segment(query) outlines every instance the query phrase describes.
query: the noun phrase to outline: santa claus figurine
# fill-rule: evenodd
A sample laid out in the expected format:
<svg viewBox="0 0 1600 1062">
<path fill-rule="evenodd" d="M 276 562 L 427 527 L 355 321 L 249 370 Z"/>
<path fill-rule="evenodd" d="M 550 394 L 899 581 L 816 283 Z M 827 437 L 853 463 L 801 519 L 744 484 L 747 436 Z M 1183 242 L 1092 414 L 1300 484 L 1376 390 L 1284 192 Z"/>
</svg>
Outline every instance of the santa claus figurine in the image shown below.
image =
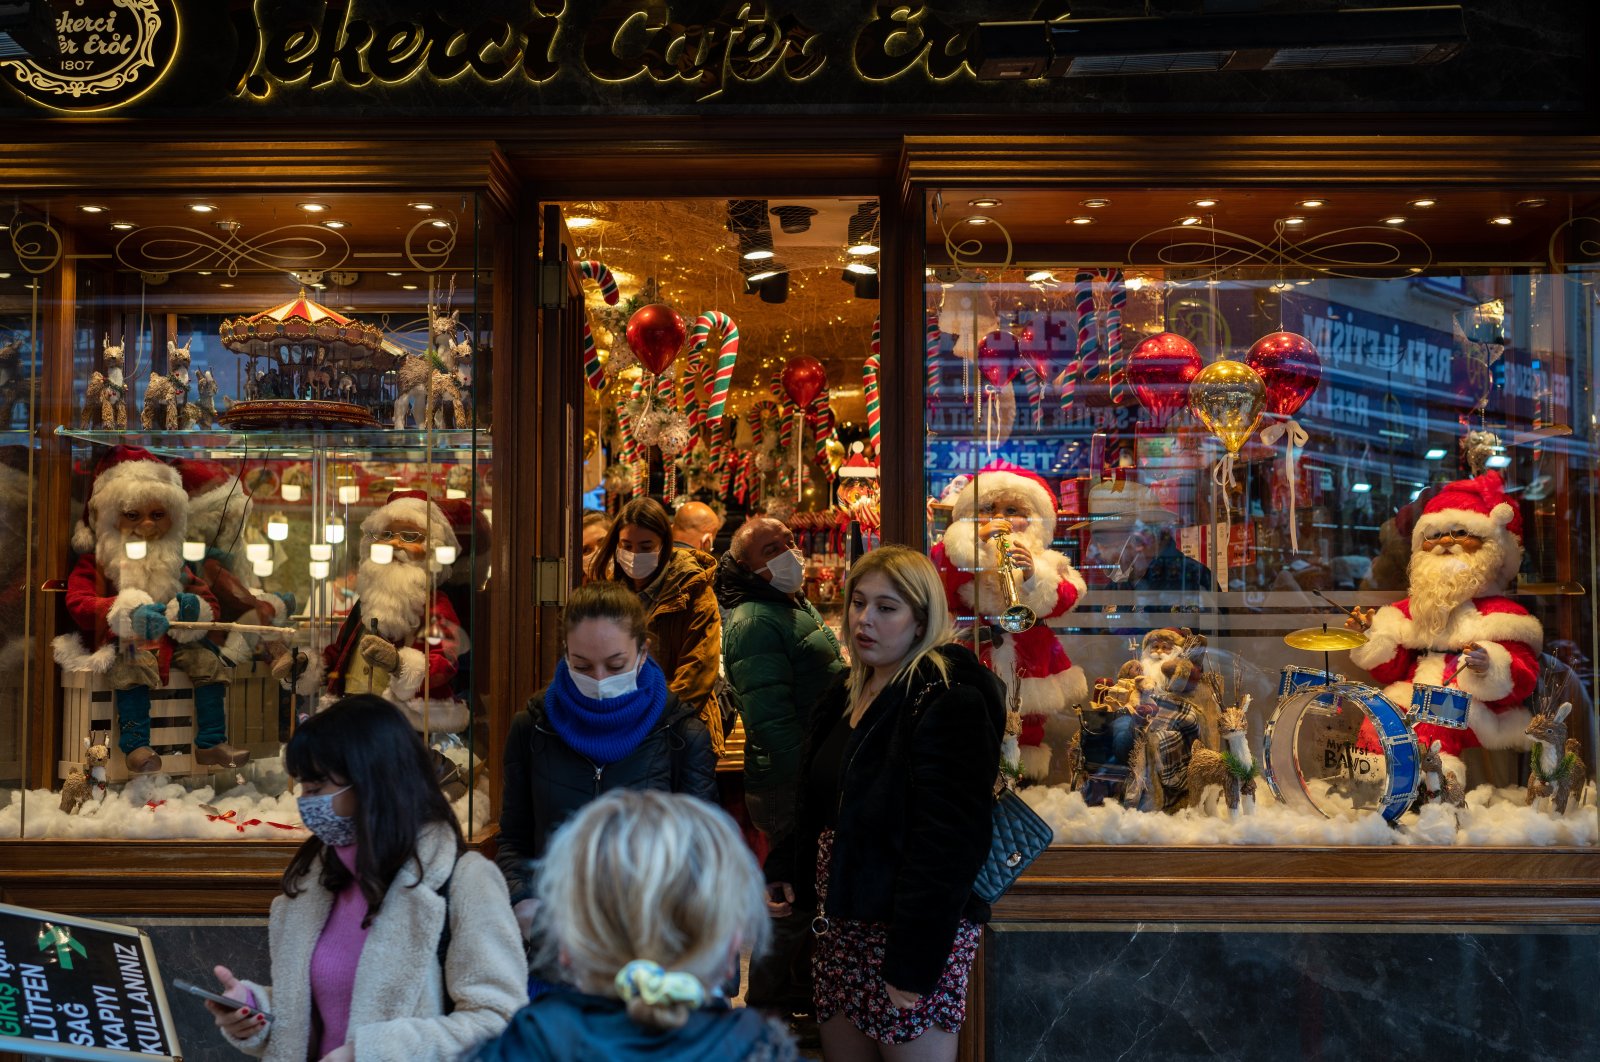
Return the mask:
<svg viewBox="0 0 1600 1062">
<path fill-rule="evenodd" d="M 186 673 L 194 687 L 195 762 L 212 766 L 239 766 L 249 760 L 249 752 L 227 744 L 226 696 L 228 669 L 207 629 L 172 628 L 173 621 L 210 623 L 219 612 L 213 593 L 182 556 L 189 502 L 178 473 L 143 449 L 119 445 L 98 466 L 83 520 L 73 533 L 73 545 L 81 554 L 68 580 L 65 604 L 71 616 L 93 643 L 89 649 L 75 632 L 60 636 L 54 641 L 55 658 L 64 670 L 89 670 L 104 674 L 114 693 L 120 744 L 130 774 L 160 771 L 161 759 L 151 746 L 151 689 L 166 686 L 172 667 Z"/>
<path fill-rule="evenodd" d="M 384 505 L 368 516 L 361 525 L 363 558 L 355 576 L 358 600 L 317 662 L 295 681 L 298 694 L 322 694 L 325 702 L 358 692 L 383 695 L 407 712 L 417 729 L 443 733 L 466 728 L 467 707 L 454 699 L 451 685 L 464 644 L 456 612 L 438 586 L 460 545 L 441 509 L 420 490 L 393 491 Z M 290 662 L 277 661 L 273 673 L 284 680 L 291 676 Z"/>
<path fill-rule="evenodd" d="M 1087 700 L 1087 684 L 1081 668 L 1075 668 L 1048 622 L 1074 608 L 1085 589 L 1083 578 L 1065 556 L 1049 548 L 1055 534 L 1056 512 L 1053 493 L 1043 478 L 1008 463 L 995 461 L 962 486 L 952 503 L 951 523 L 931 555 L 944 583 L 948 605 L 960 626 L 970 628 L 982 660 L 1002 678 L 1015 708 L 1004 746 L 1005 761 L 1029 780 L 1043 780 L 1049 772 L 1051 749 L 1044 742 L 1045 727 L 1051 716 L 1066 712 Z M 1000 576 L 997 534 L 1009 538 L 1017 603 L 1028 607 L 1037 619 L 1032 627 L 1016 635 L 1003 631 L 998 623 L 1009 604 Z"/>
<path fill-rule="evenodd" d="M 1411 531 L 1412 554 L 1408 567 L 1409 597 L 1379 610 L 1357 610 L 1347 625 L 1368 631 L 1369 642 L 1351 651 L 1351 662 L 1367 669 L 1391 701 L 1409 710 L 1414 684 L 1454 687 L 1471 694 L 1467 729 L 1459 731 L 1420 723 L 1415 729 L 1424 746 L 1439 740 L 1447 769 L 1466 779 L 1459 757 L 1465 747 L 1522 748 L 1530 713 L 1523 705 L 1537 683 L 1543 628 L 1537 619 L 1503 594 L 1516 578 L 1522 559 L 1522 524 L 1519 509 L 1505 492 L 1498 472 L 1449 484 L 1428 502 Z"/>
</svg>

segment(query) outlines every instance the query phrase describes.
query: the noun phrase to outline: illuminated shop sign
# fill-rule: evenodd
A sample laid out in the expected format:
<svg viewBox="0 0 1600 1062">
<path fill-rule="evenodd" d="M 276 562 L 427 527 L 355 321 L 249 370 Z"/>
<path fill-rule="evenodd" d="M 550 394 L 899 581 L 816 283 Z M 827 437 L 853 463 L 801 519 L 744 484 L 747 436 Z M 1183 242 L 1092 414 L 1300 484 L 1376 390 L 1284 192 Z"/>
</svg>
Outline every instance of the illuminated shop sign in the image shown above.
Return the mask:
<svg viewBox="0 0 1600 1062">
<path fill-rule="evenodd" d="M 34 103 L 62 112 L 89 113 L 122 107 L 154 87 L 166 73 L 178 50 L 179 22 L 174 0 L 58 0 L 50 6 L 57 55 L 40 55 L 34 58 L 0 61 L 0 79 Z"/>
</svg>

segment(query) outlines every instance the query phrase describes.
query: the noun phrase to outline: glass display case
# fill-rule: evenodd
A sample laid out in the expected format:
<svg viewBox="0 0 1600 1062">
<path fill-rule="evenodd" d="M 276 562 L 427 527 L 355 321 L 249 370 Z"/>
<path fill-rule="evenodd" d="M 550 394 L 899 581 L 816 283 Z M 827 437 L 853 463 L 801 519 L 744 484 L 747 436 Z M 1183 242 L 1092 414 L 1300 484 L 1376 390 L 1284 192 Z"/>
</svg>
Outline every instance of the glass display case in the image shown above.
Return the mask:
<svg viewBox="0 0 1600 1062">
<path fill-rule="evenodd" d="M 364 691 L 387 697 L 404 711 L 432 748 L 440 778 L 469 836 L 490 820 L 484 705 L 487 663 L 484 605 L 495 483 L 487 401 L 493 366 L 492 248 L 473 194 L 305 192 L 299 194 L 67 197 L 20 202 L 8 227 L 11 268 L 0 267 L 0 333 L 8 345 L 0 385 L 14 395 L 4 463 L 18 490 L 2 516 L 17 570 L 5 600 L 18 599 L 0 694 L 0 836 L 298 840 L 304 835 L 280 752 L 297 724 L 332 698 Z"/>
<path fill-rule="evenodd" d="M 1004 679 L 1011 701 L 1008 770 L 1063 844 L 1594 845 L 1600 837 L 1595 809 L 1593 377 L 1597 348 L 1593 202 L 1534 190 L 1195 189 L 964 188 L 930 192 L 925 293 L 928 539 L 964 637 Z"/>
</svg>

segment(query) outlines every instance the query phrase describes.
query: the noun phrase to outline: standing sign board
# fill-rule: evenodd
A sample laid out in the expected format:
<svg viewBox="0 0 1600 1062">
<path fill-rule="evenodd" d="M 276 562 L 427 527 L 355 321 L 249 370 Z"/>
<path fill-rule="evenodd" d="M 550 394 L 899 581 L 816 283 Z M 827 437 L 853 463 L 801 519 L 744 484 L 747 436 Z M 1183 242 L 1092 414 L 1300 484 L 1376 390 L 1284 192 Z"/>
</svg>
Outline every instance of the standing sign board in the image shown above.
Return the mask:
<svg viewBox="0 0 1600 1062">
<path fill-rule="evenodd" d="M 167 1059 L 177 1062 L 182 1059 L 148 935 L 135 928 L 0 903 L 0 1051 L 72 1059 Z"/>
</svg>

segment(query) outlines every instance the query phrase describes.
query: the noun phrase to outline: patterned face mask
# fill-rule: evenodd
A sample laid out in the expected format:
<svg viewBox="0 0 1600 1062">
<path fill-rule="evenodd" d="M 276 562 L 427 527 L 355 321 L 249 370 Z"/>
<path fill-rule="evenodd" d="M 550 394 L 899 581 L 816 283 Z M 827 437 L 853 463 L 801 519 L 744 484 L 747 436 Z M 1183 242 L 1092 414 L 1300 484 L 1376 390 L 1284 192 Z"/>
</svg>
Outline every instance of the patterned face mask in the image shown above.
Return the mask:
<svg viewBox="0 0 1600 1062">
<path fill-rule="evenodd" d="M 356 824 L 353 816 L 341 816 L 333 811 L 332 802 L 334 797 L 352 788 L 347 786 L 329 793 L 312 796 L 298 796 L 297 803 L 303 825 L 328 846 L 337 848 L 354 844 L 356 840 Z"/>
</svg>

